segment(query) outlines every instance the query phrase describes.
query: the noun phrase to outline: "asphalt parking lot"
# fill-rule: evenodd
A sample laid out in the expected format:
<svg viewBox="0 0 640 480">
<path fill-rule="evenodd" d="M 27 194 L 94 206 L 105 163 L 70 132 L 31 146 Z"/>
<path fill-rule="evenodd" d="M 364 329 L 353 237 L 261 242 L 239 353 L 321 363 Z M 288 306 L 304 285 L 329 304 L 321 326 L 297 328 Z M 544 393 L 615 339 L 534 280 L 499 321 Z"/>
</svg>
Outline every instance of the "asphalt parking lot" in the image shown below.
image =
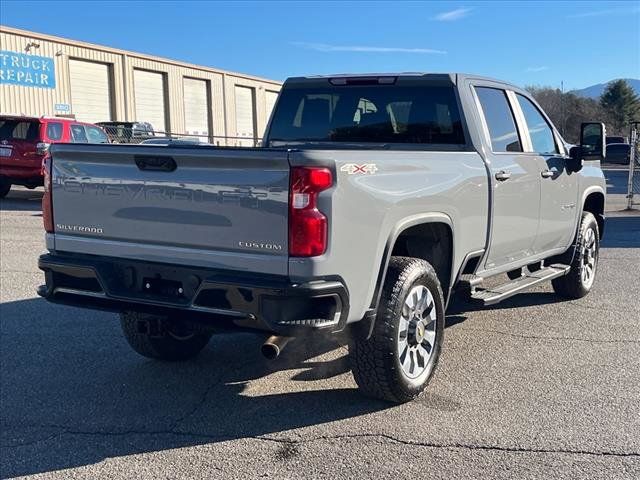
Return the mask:
<svg viewBox="0 0 640 480">
<path fill-rule="evenodd" d="M 43 278 L 36 266 L 37 257 L 44 249 L 38 191 L 16 190 L 0 203 L 1 303 L 0 477 L 68 478 L 410 478 L 640 478 L 640 212 L 623 212 L 626 171 L 609 171 L 609 215 L 594 292 L 580 301 L 561 301 L 548 285 L 515 297 L 493 309 L 466 311 L 455 306 L 449 311 L 442 362 L 424 397 L 399 407 L 363 398 L 358 393 L 347 366 L 345 348 L 330 344 L 292 344 L 278 360 L 268 364 L 258 352 L 263 338 L 247 334 L 215 337 L 197 360 L 181 364 L 158 363 L 136 355 L 125 342 L 115 315 L 51 305 L 34 295 Z"/>
</svg>

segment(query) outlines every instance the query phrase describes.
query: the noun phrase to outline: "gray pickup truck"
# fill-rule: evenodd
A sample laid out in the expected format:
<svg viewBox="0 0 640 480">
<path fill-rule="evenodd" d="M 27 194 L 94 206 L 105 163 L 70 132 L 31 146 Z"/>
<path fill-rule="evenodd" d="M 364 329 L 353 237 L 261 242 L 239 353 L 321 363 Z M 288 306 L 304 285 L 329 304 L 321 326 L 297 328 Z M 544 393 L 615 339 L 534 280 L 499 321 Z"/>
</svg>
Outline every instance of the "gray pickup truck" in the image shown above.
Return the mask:
<svg viewBox="0 0 640 480">
<path fill-rule="evenodd" d="M 285 82 L 260 149 L 202 146 L 53 145 L 47 165 L 43 213 L 48 253 L 38 259 L 47 281 L 37 292 L 52 302 L 118 312 L 127 341 L 139 354 L 168 361 L 196 357 L 216 331 L 245 330 L 265 332 L 264 355 L 275 358 L 290 338 L 324 334 L 347 339 L 354 378 L 364 394 L 396 402 L 406 402 L 420 394 L 434 372 L 442 346 L 446 307 L 454 292 L 489 306 L 542 282 L 551 281 L 556 293 L 567 298 L 580 298 L 591 290 L 597 268 L 599 243 L 604 230 L 605 181 L 599 164 L 606 154 L 604 126 L 600 123 L 583 123 L 580 145 L 569 149 L 544 112 L 525 90 L 496 80 L 461 74 L 385 74 L 294 78 Z"/>
</svg>

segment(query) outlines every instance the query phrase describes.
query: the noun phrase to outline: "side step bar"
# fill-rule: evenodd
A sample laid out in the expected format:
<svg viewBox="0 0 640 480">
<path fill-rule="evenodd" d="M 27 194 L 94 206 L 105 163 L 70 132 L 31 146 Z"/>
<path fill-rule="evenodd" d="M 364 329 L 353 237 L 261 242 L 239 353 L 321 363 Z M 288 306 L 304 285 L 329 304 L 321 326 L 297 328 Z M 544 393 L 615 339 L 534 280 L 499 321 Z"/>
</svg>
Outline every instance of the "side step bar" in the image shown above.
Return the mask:
<svg viewBox="0 0 640 480">
<path fill-rule="evenodd" d="M 528 272 L 521 277 L 503 284 L 485 289 L 476 289 L 471 294 L 471 298 L 475 300 L 480 301 L 486 306 L 495 304 L 532 287 L 540 283 L 548 281 L 565 275 L 569 272 L 570 266 L 562 264 L 556 264 L 539 269 L 534 272 Z"/>
</svg>

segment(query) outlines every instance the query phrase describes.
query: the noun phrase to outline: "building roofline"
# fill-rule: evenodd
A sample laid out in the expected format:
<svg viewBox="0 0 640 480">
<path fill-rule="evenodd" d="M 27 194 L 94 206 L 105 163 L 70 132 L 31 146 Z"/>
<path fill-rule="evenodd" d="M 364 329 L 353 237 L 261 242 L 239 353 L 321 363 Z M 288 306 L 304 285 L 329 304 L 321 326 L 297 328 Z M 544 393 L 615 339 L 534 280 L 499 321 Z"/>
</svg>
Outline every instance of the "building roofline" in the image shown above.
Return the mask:
<svg viewBox="0 0 640 480">
<path fill-rule="evenodd" d="M 0 24 L 0 32 L 7 33 L 39 40 L 54 42 L 71 46 L 77 46 L 89 49 L 97 50 L 120 55 L 148 60 L 188 68 L 226 75 L 281 86 L 283 82 L 231 71 L 224 70 L 190 63 L 158 56 L 120 49 L 92 43 L 21 29 Z"/>
</svg>

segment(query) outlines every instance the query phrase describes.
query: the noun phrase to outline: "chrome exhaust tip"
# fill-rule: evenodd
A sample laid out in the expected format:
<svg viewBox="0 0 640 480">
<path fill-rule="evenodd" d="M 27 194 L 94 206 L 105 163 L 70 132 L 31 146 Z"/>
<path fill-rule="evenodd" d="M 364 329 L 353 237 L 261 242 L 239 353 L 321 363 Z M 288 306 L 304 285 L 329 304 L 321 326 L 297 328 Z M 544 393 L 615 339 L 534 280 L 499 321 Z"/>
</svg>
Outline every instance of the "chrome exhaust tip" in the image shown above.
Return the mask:
<svg viewBox="0 0 640 480">
<path fill-rule="evenodd" d="M 272 360 L 276 359 L 282 351 L 292 338 L 293 337 L 289 337 L 274 335 L 272 335 L 265 341 L 261 347 L 261 352 L 266 359 Z"/>
</svg>

